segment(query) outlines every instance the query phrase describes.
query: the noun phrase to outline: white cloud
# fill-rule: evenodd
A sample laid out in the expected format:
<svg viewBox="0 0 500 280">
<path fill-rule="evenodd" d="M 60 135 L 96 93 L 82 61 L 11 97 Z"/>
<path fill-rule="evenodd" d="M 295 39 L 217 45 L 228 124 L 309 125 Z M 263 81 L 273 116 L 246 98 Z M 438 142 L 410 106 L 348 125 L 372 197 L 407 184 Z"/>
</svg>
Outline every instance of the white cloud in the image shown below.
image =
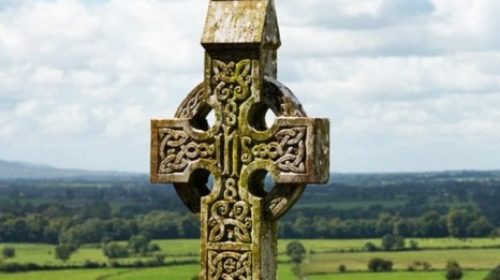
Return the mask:
<svg viewBox="0 0 500 280">
<path fill-rule="evenodd" d="M 338 171 L 377 171 L 461 168 L 500 168 L 498 161 L 489 155 L 500 152 L 500 41 L 498 37 L 500 4 L 496 1 L 450 0 L 415 1 L 397 0 L 290 0 L 277 3 L 283 43 L 280 53 L 280 77 L 303 102 L 310 116 L 325 116 L 332 119 L 334 168 Z M 194 0 L 176 1 L 154 0 L 143 1 L 129 0 L 89 1 L 83 0 L 0 0 L 0 142 L 0 158 L 31 161 L 74 167 L 146 171 L 148 166 L 149 118 L 170 117 L 183 98 L 203 77 L 203 50 L 199 43 L 207 4 Z M 25 147 L 38 147 L 35 152 Z M 74 155 L 79 150 L 85 155 Z"/>
<path fill-rule="evenodd" d="M 33 78 L 32 76 L 33 83 L 38 84 L 58 84 L 62 82 L 64 78 L 64 74 L 61 70 L 52 68 L 53 67 L 42 66 L 38 66 L 33 72 Z"/>
<path fill-rule="evenodd" d="M 30 101 L 23 102 L 17 105 L 15 109 L 15 115 L 18 117 L 23 117 L 27 116 L 34 115 L 34 112 L 37 106 L 37 102 L 34 100 L 28 100 Z"/>
<path fill-rule="evenodd" d="M 88 118 L 87 114 L 85 110 L 81 105 L 75 104 L 70 104 L 68 105 L 63 105 L 56 108 L 52 111 L 46 116 L 39 117 L 40 129 L 41 132 L 51 134 L 56 134 L 62 136 L 65 134 L 72 134 L 77 136 L 83 132 L 88 125 Z"/>
</svg>

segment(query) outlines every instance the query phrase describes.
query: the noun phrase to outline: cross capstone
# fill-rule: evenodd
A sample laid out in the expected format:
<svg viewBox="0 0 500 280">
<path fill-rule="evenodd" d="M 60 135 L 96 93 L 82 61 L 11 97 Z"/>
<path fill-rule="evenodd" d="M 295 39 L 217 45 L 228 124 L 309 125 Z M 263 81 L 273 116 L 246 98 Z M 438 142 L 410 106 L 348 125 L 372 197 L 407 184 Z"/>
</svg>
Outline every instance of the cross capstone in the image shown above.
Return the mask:
<svg viewBox="0 0 500 280">
<path fill-rule="evenodd" d="M 326 183 L 329 177 L 329 123 L 327 119 L 307 118 L 302 107 L 291 91 L 276 80 L 276 51 L 280 44 L 274 4 L 272 0 L 243 1 L 239 0 L 211 0 L 202 42 L 206 50 L 204 82 L 197 86 L 180 105 L 174 119 L 151 120 L 151 182 L 156 183 L 173 183 L 181 199 L 194 212 L 200 214 L 201 230 L 201 265 L 200 280 L 276 280 L 276 220 L 287 212 L 300 196 L 308 183 Z M 264 190 L 264 180 L 267 173 L 271 174 L 277 185 L 270 191 Z M 270 127 L 266 126 L 265 115 L 269 109 L 278 117 Z M 215 123 L 210 125 L 206 118 L 211 111 L 215 113 Z M 206 185 L 211 174 L 214 180 L 212 190 Z"/>
</svg>

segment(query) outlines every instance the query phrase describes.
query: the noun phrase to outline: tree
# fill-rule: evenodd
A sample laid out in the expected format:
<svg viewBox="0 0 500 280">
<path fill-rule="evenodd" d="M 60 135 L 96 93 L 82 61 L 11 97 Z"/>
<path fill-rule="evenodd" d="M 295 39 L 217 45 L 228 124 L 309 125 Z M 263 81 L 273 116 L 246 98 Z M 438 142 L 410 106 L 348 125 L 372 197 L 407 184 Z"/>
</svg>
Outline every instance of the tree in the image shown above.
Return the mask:
<svg viewBox="0 0 500 280">
<path fill-rule="evenodd" d="M 75 245 L 67 244 L 61 244 L 56 247 L 55 248 L 55 255 L 56 259 L 59 259 L 65 262 L 70 259 L 70 258 L 74 251 L 76 251 L 76 247 Z"/>
<path fill-rule="evenodd" d="M 370 260 L 368 264 L 368 269 L 372 272 L 385 272 L 392 271 L 393 266 L 393 262 L 389 260 L 387 260 L 380 258 L 374 258 Z"/>
<path fill-rule="evenodd" d="M 158 265 L 162 265 L 166 263 L 165 262 L 166 255 L 162 254 L 157 254 L 159 255 L 155 255 L 155 261 L 156 261 Z"/>
<path fill-rule="evenodd" d="M 458 280 L 462 279 L 463 275 L 462 269 L 461 268 L 459 264 L 455 261 L 449 261 L 447 265 L 446 278 L 448 280 Z"/>
<path fill-rule="evenodd" d="M 492 270 L 484 280 L 500 280 L 500 266 L 498 266 Z"/>
<path fill-rule="evenodd" d="M 379 215 L 376 225 L 376 234 L 380 236 L 380 235 L 387 234 L 391 233 L 393 231 L 393 227 L 391 221 L 392 217 L 393 218 L 390 214 L 386 213 L 383 213 Z"/>
<path fill-rule="evenodd" d="M 365 244 L 363 248 L 364 251 L 370 252 L 374 252 L 378 251 L 378 247 L 373 243 L 372 242 L 369 242 L 365 243 Z"/>
<path fill-rule="evenodd" d="M 472 219 L 471 220 L 471 215 L 465 210 L 456 210 L 456 209 L 450 211 L 447 217 L 447 225 L 449 234 L 453 237 L 462 238 L 468 237 L 467 236 L 467 230 Z"/>
<path fill-rule="evenodd" d="M 382 239 L 382 249 L 385 251 L 389 251 L 393 250 L 394 247 L 396 242 L 396 238 L 391 234 L 386 234 L 388 235 L 384 235 Z"/>
<path fill-rule="evenodd" d="M 405 249 L 406 244 L 405 240 L 403 236 L 397 235 L 399 236 L 395 236 L 394 247 L 393 245 L 393 250 L 397 251 L 401 251 Z"/>
<path fill-rule="evenodd" d="M 292 241 L 287 245 L 286 252 L 287 254 L 291 259 L 294 264 L 292 271 L 299 279 L 303 279 L 303 275 L 300 264 L 301 264 L 305 257 L 306 251 L 305 247 L 303 245 L 300 241 Z"/>
<path fill-rule="evenodd" d="M 198 238 L 200 233 L 200 229 L 199 222 L 198 220 L 189 215 L 190 216 L 185 216 L 180 220 L 179 225 L 179 233 L 182 237 L 187 238 Z"/>
<path fill-rule="evenodd" d="M 314 236 L 314 224 L 311 218 L 308 217 L 303 215 L 299 215 L 295 220 L 294 224 L 293 225 L 294 230 L 299 234 L 299 236 L 306 238 L 310 238 Z"/>
<path fill-rule="evenodd" d="M 417 227 L 416 232 L 418 236 L 427 237 L 439 237 L 446 236 L 447 232 L 446 231 L 446 223 L 438 212 L 434 211 L 426 212 L 417 219 Z"/>
<path fill-rule="evenodd" d="M 130 238 L 129 243 L 129 247 L 134 253 L 139 254 L 146 254 L 148 251 L 148 247 L 151 240 L 145 236 L 143 235 L 135 235 Z"/>
<path fill-rule="evenodd" d="M 299 241 L 292 241 L 287 245 L 287 249 L 286 253 L 291 259 L 294 264 L 301 264 L 305 257 L 306 252 L 305 248 L 301 242 Z"/>
<path fill-rule="evenodd" d="M 4 258 L 14 258 L 16 253 L 15 249 L 11 247 L 4 247 L 2 251 L 2 254 Z"/>
<path fill-rule="evenodd" d="M 120 258 L 125 258 L 129 256 L 127 247 L 116 242 L 110 242 L 104 246 L 103 251 L 104 255 L 111 259 Z"/>
<path fill-rule="evenodd" d="M 476 221 L 471 223 L 467 229 L 467 235 L 471 237 L 483 237 L 489 235 L 493 232 L 494 228 L 483 216 Z"/>
<path fill-rule="evenodd" d="M 108 202 L 100 201 L 91 201 L 93 202 L 86 203 L 83 207 L 81 211 L 82 220 L 83 219 L 95 218 L 104 219 L 110 219 L 112 211 L 111 212 L 111 207 Z"/>
<path fill-rule="evenodd" d="M 416 251 L 414 250 L 418 250 L 419 249 L 419 245 L 417 241 L 413 240 L 411 240 L 410 243 L 410 249 Z"/>
</svg>

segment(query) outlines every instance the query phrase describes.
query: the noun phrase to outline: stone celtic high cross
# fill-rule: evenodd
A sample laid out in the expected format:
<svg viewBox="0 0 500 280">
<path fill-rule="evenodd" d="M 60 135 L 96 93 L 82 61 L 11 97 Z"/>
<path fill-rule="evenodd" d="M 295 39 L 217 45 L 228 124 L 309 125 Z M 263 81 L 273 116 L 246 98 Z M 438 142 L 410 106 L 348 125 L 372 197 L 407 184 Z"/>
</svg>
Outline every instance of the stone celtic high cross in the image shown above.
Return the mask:
<svg viewBox="0 0 500 280">
<path fill-rule="evenodd" d="M 201 43 L 206 51 L 204 81 L 193 89 L 178 109 L 174 119 L 152 120 L 151 143 L 151 182 L 156 183 L 173 183 L 180 197 L 190 210 L 200 215 L 201 227 L 201 265 L 200 280 L 276 280 L 277 235 L 276 221 L 289 210 L 299 197 L 308 183 L 326 183 L 329 177 L 329 120 L 307 118 L 302 107 L 291 91 L 277 81 L 277 50 L 281 44 L 273 0 L 211 0 Z M 269 172 L 277 183 L 271 191 L 264 190 L 264 178 Z M 265 115 L 269 109 L 278 117 L 269 128 L 266 123 Z M 206 118 L 212 110 L 215 114 L 215 123 L 210 125 Z M 210 173 L 213 178 L 213 189 L 207 186 Z"/>
</svg>

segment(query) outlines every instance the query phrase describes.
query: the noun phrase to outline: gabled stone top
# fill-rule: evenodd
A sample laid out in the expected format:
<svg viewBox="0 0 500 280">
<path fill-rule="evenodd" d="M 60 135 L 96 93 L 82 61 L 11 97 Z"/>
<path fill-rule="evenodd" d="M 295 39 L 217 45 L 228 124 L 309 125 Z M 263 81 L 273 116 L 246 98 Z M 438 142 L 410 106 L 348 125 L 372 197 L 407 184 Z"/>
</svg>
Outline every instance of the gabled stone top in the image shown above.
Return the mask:
<svg viewBox="0 0 500 280">
<path fill-rule="evenodd" d="M 281 44 L 276 14 L 273 0 L 211 0 L 209 6 L 205 26 L 201 42 L 206 49 L 235 48 L 256 48 L 277 49 Z"/>
</svg>

